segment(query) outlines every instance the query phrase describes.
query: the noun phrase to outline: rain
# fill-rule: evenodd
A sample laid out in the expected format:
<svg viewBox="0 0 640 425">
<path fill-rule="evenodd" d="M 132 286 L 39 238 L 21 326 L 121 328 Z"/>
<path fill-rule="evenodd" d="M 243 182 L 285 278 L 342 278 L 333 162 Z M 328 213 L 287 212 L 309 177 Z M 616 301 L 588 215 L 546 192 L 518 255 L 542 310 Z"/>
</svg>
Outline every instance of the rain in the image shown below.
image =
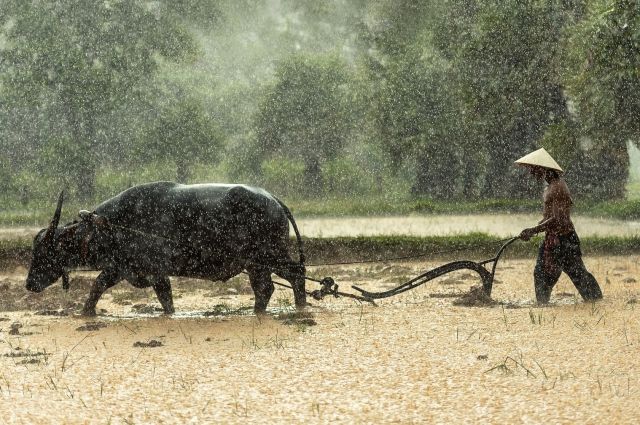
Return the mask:
<svg viewBox="0 0 640 425">
<path fill-rule="evenodd" d="M 0 0 L 0 413 L 1 423 L 577 423 L 635 423 L 640 399 L 640 318 L 636 309 L 640 292 L 640 3 L 636 0 L 63 0 L 42 1 Z"/>
</svg>

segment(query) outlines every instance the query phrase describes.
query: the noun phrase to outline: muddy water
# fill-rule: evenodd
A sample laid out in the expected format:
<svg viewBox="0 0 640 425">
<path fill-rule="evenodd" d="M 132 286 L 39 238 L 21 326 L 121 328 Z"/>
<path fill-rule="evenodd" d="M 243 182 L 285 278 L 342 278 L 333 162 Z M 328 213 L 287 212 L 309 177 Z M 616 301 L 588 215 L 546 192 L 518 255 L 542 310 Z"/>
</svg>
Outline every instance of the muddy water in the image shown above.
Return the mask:
<svg viewBox="0 0 640 425">
<path fill-rule="evenodd" d="M 503 237 L 517 235 L 523 228 L 535 225 L 541 217 L 533 214 L 497 214 L 491 215 L 402 216 L 380 217 L 305 218 L 300 218 L 296 220 L 303 236 L 313 237 L 362 236 L 387 235 L 440 236 L 480 232 Z M 640 222 L 584 217 L 573 217 L 576 228 L 580 236 L 627 236 L 640 235 Z M 0 240 L 18 237 L 31 239 L 39 229 L 28 227 L 17 227 L 13 228 L 0 228 Z"/>
<path fill-rule="evenodd" d="M 495 215 L 466 215 L 422 216 L 373 217 L 333 218 L 309 218 L 297 220 L 301 233 L 307 237 L 363 236 L 384 235 L 440 236 L 480 232 L 501 237 L 516 236 L 523 228 L 533 226 L 540 220 L 541 216 L 532 214 L 499 214 Z M 573 217 L 577 232 L 582 236 L 625 236 L 640 235 L 640 222 L 582 217 Z"/>
<path fill-rule="evenodd" d="M 534 306 L 531 274 L 534 260 L 507 260 L 499 264 L 491 307 L 456 307 L 453 301 L 479 282 L 468 272 L 457 272 L 380 303 L 377 308 L 345 299 L 325 298 L 310 309 L 313 321 L 285 321 L 292 299 L 290 291 L 277 288 L 271 302 L 272 314 L 262 319 L 243 312 L 252 305 L 251 295 L 242 289 L 246 282 L 219 291 L 188 281 L 175 281 L 177 316 L 170 318 L 144 308 L 159 306 L 151 291 L 133 289 L 125 284 L 113 287 L 98 305 L 102 312 L 94 319 L 35 314 L 41 304 L 50 309 L 68 307 L 84 297 L 85 280 L 72 280 L 72 293 L 65 295 L 57 284 L 41 294 L 27 294 L 21 289 L 24 271 L 0 274 L 0 293 L 7 310 L 25 305 L 30 310 L 0 311 L 0 423 L 115 423 L 496 423 L 636 423 L 640 413 L 640 257 L 585 257 L 587 266 L 601 282 L 605 299 L 597 303 L 581 303 L 571 283 L 563 276 L 554 291 L 550 307 Z M 344 291 L 354 284 L 370 290 L 383 290 L 438 264 L 428 263 L 326 267 L 317 273 L 333 275 Z M 206 311 L 231 313 L 200 317 Z"/>
</svg>

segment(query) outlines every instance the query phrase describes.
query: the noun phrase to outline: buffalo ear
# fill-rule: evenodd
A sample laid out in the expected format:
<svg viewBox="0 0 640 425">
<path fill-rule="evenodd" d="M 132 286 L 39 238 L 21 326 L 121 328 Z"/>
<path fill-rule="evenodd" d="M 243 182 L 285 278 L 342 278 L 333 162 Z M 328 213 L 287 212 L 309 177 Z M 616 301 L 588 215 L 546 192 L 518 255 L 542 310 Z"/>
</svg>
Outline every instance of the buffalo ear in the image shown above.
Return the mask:
<svg viewBox="0 0 640 425">
<path fill-rule="evenodd" d="M 109 223 L 107 218 L 99 215 L 94 212 L 84 210 L 79 211 L 79 216 L 82 222 L 86 222 L 91 223 L 99 227 L 103 227 L 108 225 Z"/>
<path fill-rule="evenodd" d="M 104 227 L 108 226 L 109 225 L 109 221 L 108 218 L 103 216 L 97 215 L 94 214 L 94 222 L 97 226 Z"/>
</svg>

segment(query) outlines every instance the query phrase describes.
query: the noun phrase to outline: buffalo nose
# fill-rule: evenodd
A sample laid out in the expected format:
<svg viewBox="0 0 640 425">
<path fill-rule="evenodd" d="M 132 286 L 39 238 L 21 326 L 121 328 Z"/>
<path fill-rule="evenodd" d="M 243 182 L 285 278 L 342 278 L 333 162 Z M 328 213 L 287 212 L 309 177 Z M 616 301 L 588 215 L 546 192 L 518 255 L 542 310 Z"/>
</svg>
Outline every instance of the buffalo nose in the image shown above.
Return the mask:
<svg viewBox="0 0 640 425">
<path fill-rule="evenodd" d="M 42 286 L 38 285 L 33 282 L 27 281 L 26 285 L 26 289 L 32 292 L 36 292 L 37 293 L 42 292 L 42 291 L 44 288 Z"/>
</svg>

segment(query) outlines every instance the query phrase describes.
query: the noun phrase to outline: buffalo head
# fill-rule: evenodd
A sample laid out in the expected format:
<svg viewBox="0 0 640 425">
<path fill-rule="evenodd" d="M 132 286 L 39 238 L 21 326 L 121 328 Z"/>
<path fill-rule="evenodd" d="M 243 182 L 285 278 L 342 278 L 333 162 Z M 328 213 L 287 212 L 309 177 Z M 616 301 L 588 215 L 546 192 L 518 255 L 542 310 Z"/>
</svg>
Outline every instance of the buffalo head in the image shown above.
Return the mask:
<svg viewBox="0 0 640 425">
<path fill-rule="evenodd" d="M 64 268 L 63 259 L 58 251 L 57 242 L 58 225 L 61 213 L 62 205 L 65 193 L 61 191 L 56 210 L 48 228 L 41 230 L 34 238 L 31 263 L 26 282 L 26 287 L 29 291 L 40 292 L 55 282 L 62 276 L 66 287 L 68 283 L 68 278 Z"/>
</svg>

